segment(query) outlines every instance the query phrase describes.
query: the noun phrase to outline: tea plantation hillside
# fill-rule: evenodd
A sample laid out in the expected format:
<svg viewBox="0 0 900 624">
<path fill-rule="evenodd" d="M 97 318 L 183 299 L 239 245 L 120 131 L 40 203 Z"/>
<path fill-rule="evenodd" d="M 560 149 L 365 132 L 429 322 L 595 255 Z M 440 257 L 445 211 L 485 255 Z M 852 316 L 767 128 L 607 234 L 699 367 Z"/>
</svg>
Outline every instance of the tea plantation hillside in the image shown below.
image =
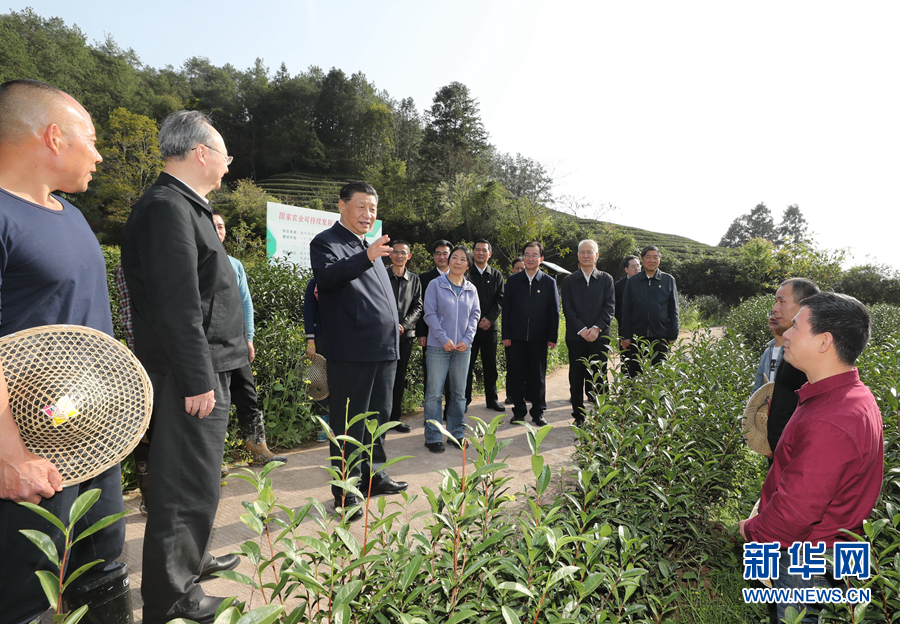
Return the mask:
<svg viewBox="0 0 900 624">
<path fill-rule="evenodd" d="M 278 200 L 291 205 L 336 211 L 338 194 L 341 187 L 349 181 L 346 177 L 334 175 L 289 172 L 274 175 L 256 184 Z M 676 256 L 689 255 L 699 252 L 728 254 L 729 250 L 709 245 L 681 236 L 654 232 L 633 226 L 615 225 L 618 229 L 634 238 L 637 248 L 652 244 L 661 247 L 668 253 Z M 571 220 L 581 226 L 590 226 L 597 223 L 606 223 L 574 216 L 566 213 L 554 211 L 560 218 Z"/>
<path fill-rule="evenodd" d="M 317 200 L 321 201 L 321 209 L 337 210 L 337 200 L 341 187 L 351 181 L 344 178 L 326 175 L 291 172 L 274 175 L 256 184 L 278 200 L 288 204 L 319 209 Z"/>
</svg>

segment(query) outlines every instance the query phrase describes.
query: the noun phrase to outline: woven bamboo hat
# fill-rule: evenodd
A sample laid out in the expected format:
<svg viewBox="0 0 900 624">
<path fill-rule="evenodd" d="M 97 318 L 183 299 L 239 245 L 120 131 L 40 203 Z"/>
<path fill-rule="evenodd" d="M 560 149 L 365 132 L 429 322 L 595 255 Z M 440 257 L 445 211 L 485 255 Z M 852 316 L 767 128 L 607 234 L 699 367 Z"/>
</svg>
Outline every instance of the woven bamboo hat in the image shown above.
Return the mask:
<svg viewBox="0 0 900 624">
<path fill-rule="evenodd" d="M 756 452 L 768 456 L 771 452 L 767 436 L 767 428 L 770 399 L 773 393 L 774 383 L 768 382 L 759 388 L 751 397 L 744 412 L 742 428 L 747 444 Z"/>
<path fill-rule="evenodd" d="M 323 400 L 330 395 L 327 377 L 327 363 L 324 357 L 319 354 L 315 354 L 312 359 L 304 357 L 302 367 L 302 376 L 307 382 L 307 392 L 312 399 L 319 401 Z"/>
<path fill-rule="evenodd" d="M 126 347 L 103 332 L 76 325 L 50 325 L 28 329 L 0 338 L 0 356 L 8 387 L 11 410 L 28 450 L 55 464 L 63 478 L 63 485 L 73 485 L 94 477 L 125 458 L 138 443 L 148 427 L 152 410 L 153 392 L 147 374 L 137 359 Z"/>
</svg>

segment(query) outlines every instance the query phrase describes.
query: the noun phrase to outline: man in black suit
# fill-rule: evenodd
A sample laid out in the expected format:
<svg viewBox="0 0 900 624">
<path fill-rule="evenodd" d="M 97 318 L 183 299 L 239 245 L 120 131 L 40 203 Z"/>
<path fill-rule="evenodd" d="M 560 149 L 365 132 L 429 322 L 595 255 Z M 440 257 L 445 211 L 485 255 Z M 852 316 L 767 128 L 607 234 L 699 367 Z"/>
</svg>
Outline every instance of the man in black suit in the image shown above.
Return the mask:
<svg viewBox="0 0 900 624">
<path fill-rule="evenodd" d="M 441 275 L 449 273 L 449 259 L 452 245 L 448 240 L 440 239 L 432 243 L 432 252 L 435 268 L 419 276 L 422 291 L 423 303 L 429 283 Z M 428 379 L 425 352 L 429 329 L 424 320 L 424 311 L 416 325 L 416 337 L 423 351 L 422 361 L 423 379 Z M 449 401 L 449 382 L 444 385 L 444 418 L 446 421 L 446 407 Z"/>
<path fill-rule="evenodd" d="M 369 245 L 364 238 L 376 222 L 378 197 L 374 188 L 363 182 L 355 182 L 342 187 L 339 200 L 340 221 L 314 238 L 310 245 L 310 258 L 318 289 L 323 334 L 327 337 L 329 357 L 327 371 L 330 394 L 329 424 L 336 435 L 349 435 L 367 446 L 373 445 L 372 466 L 366 454 L 357 462 L 344 462 L 357 447 L 331 445 L 332 464 L 343 478 L 360 477 L 359 490 L 370 495 L 399 493 L 407 488 L 407 482 L 396 482 L 378 468 L 386 461 L 382 435 L 373 441 L 363 420 L 347 428 L 347 422 L 360 413 L 376 412 L 379 425 L 389 422 L 392 406 L 392 396 L 399 352 L 398 310 L 388 275 L 381 260 L 392 252 L 386 234 Z M 362 517 L 361 500 L 333 484 L 332 489 L 336 509 L 352 522 Z"/>
<path fill-rule="evenodd" d="M 539 269 L 544 254 L 543 245 L 537 241 L 527 243 L 523 252 L 525 270 L 511 276 L 506 283 L 502 305 L 503 322 L 502 327 L 503 346 L 507 347 L 507 390 L 513 402 L 513 417 L 510 423 L 523 422 L 527 411 L 526 399 L 532 403 L 530 412 L 533 422 L 539 426 L 547 424 L 542 414 L 545 403 L 545 384 L 548 348 L 555 348 L 558 337 L 559 313 L 559 297 L 555 280 Z"/>
<path fill-rule="evenodd" d="M 144 537 L 142 590 L 145 624 L 158 624 L 178 617 L 210 623 L 222 599 L 205 595 L 199 583 L 214 572 L 236 567 L 240 560 L 235 554 L 216 559 L 207 552 L 220 494 L 220 470 L 229 415 L 231 371 L 249 364 L 249 351 L 235 273 L 214 228 L 212 211 L 204 196 L 218 187 L 231 161 L 222 138 L 206 116 L 196 111 L 179 111 L 166 117 L 159 132 L 159 147 L 167 164 L 157 181 L 134 206 L 124 228 L 121 247 L 123 271 L 131 297 L 135 353 L 148 372 L 155 393 L 150 435 L 149 461 L 154 472 L 148 486 L 154 510 L 149 515 Z"/>
<path fill-rule="evenodd" d="M 634 255 L 627 255 L 623 261 L 623 265 L 625 276 L 614 283 L 615 292 L 615 318 L 621 331 L 622 323 L 622 305 L 624 298 L 624 291 L 628 278 L 636 274 L 641 271 L 640 259 Z"/>
<path fill-rule="evenodd" d="M 475 242 L 473 252 L 475 268 L 469 271 L 469 279 L 477 289 L 482 316 L 478 324 L 475 337 L 472 344 L 466 390 L 466 405 L 470 404 L 472 399 L 473 376 L 476 359 L 481 353 L 486 403 L 488 408 L 500 412 L 506 411 L 504 406 L 499 403 L 497 395 L 497 380 L 498 376 L 496 359 L 498 338 L 497 333 L 497 320 L 501 311 L 503 297 L 504 281 L 501 273 L 487 264 L 492 254 L 491 244 L 486 240 L 482 239 Z"/>
<path fill-rule="evenodd" d="M 570 399 L 576 425 L 582 425 L 585 417 L 584 394 L 586 390 L 590 403 L 594 402 L 596 392 L 605 392 L 608 354 L 609 326 L 615 306 L 614 284 L 611 275 L 597 270 L 595 266 L 599 255 L 597 243 L 592 240 L 582 240 L 578 246 L 579 270 L 565 277 L 561 284 L 563 310 L 566 320 L 566 343 L 569 355 L 569 373 Z M 595 367 L 599 367 L 599 375 L 596 386 L 594 382 Z M 585 365 L 584 360 L 590 361 L 590 367 Z"/>
<path fill-rule="evenodd" d="M 418 276 L 407 270 L 406 266 L 410 258 L 410 246 L 407 241 L 397 240 L 392 243 L 391 264 L 387 269 L 398 308 L 400 337 L 399 346 L 399 357 L 393 391 L 391 421 L 400 421 L 402 409 L 402 402 L 406 387 L 406 377 L 416 332 L 416 325 L 423 313 L 423 297 L 421 285 Z M 401 422 L 393 431 L 401 433 L 408 433 L 412 430 L 409 425 Z"/>
</svg>

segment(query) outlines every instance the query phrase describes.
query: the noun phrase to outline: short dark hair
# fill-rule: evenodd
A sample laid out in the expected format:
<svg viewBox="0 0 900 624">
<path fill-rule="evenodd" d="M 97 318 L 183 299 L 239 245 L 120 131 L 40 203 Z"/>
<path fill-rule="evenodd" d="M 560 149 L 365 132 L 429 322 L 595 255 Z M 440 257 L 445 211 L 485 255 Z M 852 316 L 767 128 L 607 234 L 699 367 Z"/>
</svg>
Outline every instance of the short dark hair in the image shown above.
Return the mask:
<svg viewBox="0 0 900 624">
<path fill-rule="evenodd" d="M 473 245 L 473 249 L 478 244 L 484 244 L 486 245 L 489 252 L 492 252 L 492 248 L 491 244 L 488 240 L 481 238 L 483 239 L 476 240 Z"/>
<path fill-rule="evenodd" d="M 459 250 L 464 252 L 468 264 L 467 269 L 464 275 L 468 276 L 474 263 L 474 259 L 471 250 L 467 247 L 463 245 L 458 245 L 451 250 L 450 255 L 452 258 L 453 253 Z"/>
<path fill-rule="evenodd" d="M 401 239 L 398 239 L 391 242 L 391 247 L 393 247 L 399 244 L 405 245 L 411 249 L 411 247 L 410 243 L 405 240 Z"/>
<path fill-rule="evenodd" d="M 530 247 L 537 247 L 539 250 L 541 258 L 544 256 L 544 247 L 541 242 L 537 241 L 538 240 L 534 240 L 529 242 L 524 245 L 522 255 L 525 256 L 525 251 Z"/>
<path fill-rule="evenodd" d="M 378 195 L 375 189 L 369 184 L 363 181 L 355 181 L 347 184 L 340 189 L 339 195 L 339 199 L 343 201 L 348 201 L 357 193 L 363 193 L 374 197 L 377 203 L 378 199 Z"/>
<path fill-rule="evenodd" d="M 848 365 L 853 365 L 865 347 L 871 336 L 871 320 L 867 308 L 856 299 L 848 295 L 828 292 L 820 292 L 802 300 L 801 306 L 809 309 L 809 320 L 812 333 L 816 335 L 831 333 L 836 353 L 841 362 Z"/>
<path fill-rule="evenodd" d="M 521 256 L 515 256 L 517 257 L 513 258 L 510 267 L 514 267 L 516 263 L 521 262 L 524 264 L 524 258 Z"/>
<path fill-rule="evenodd" d="M 432 243 L 431 249 L 432 255 L 436 252 L 438 247 L 446 247 L 452 251 L 453 245 L 448 240 L 440 239 Z"/>
<path fill-rule="evenodd" d="M 650 251 L 657 251 L 660 255 L 661 256 L 662 255 L 660 251 L 657 246 L 651 245 L 647 245 L 642 249 L 640 253 L 640 257 L 642 258 Z"/>
<path fill-rule="evenodd" d="M 220 210 L 216 208 L 212 208 L 212 216 L 218 216 L 223 218 L 224 221 L 224 217 Z"/>
<path fill-rule="evenodd" d="M 623 263 L 623 268 L 628 268 L 629 264 L 630 264 L 631 260 L 639 260 L 638 256 L 633 255 L 629 255 L 624 258 Z"/>
<path fill-rule="evenodd" d="M 792 297 L 795 303 L 799 304 L 802 300 L 812 296 L 821 292 L 818 286 L 810 279 L 798 277 L 799 278 L 791 278 L 786 280 L 779 285 L 779 288 L 786 285 L 791 285 L 792 291 Z"/>
</svg>

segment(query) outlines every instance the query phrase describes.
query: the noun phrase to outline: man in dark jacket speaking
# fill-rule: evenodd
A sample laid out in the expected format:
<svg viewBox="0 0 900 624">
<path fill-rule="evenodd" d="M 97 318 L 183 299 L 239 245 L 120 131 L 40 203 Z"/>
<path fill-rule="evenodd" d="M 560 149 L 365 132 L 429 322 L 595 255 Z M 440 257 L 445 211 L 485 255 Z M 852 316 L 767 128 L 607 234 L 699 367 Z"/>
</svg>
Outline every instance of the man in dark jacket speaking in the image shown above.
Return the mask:
<svg viewBox="0 0 900 624">
<path fill-rule="evenodd" d="M 318 288 L 322 327 L 329 355 L 327 371 L 330 394 L 329 424 L 336 435 L 349 435 L 366 445 L 373 444 L 372 466 L 365 455 L 363 461 L 344 467 L 344 460 L 356 449 L 346 444 L 344 449 L 331 442 L 332 464 L 344 479 L 356 476 L 361 477 L 358 488 L 369 495 L 400 493 L 408 487 L 407 482 L 396 482 L 378 468 L 387 460 L 382 437 L 372 440 L 363 420 L 347 428 L 346 423 L 360 413 L 377 412 L 379 425 L 388 422 L 392 409 L 392 396 L 399 352 L 398 309 L 389 278 L 381 259 L 391 253 L 388 236 L 383 236 L 369 245 L 364 237 L 376 223 L 378 197 L 374 188 L 363 182 L 355 182 L 342 187 L 339 201 L 340 221 L 314 238 L 310 245 L 311 263 Z M 332 490 L 336 508 L 352 520 L 361 519 L 360 499 L 333 485 Z"/>
<path fill-rule="evenodd" d="M 651 363 L 656 364 L 665 359 L 670 343 L 677 339 L 679 331 L 679 313 L 676 283 L 672 276 L 659 270 L 661 255 L 657 247 L 652 245 L 644 248 L 641 253 L 642 271 L 629 278 L 625 286 L 622 308 L 621 347 L 626 350 L 623 356 L 628 376 L 633 378 L 642 371 L 638 356 L 640 349 L 639 344 L 642 339 L 649 342 L 652 350 Z"/>
</svg>

